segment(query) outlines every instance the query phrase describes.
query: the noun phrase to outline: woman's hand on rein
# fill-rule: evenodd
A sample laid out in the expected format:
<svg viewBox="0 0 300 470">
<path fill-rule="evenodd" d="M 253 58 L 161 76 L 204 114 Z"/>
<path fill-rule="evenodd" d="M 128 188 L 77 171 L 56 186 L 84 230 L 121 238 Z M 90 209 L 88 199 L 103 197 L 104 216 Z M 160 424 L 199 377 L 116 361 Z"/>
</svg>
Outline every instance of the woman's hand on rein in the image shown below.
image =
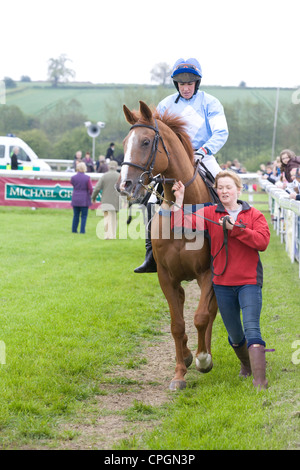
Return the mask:
<svg viewBox="0 0 300 470">
<path fill-rule="evenodd" d="M 235 222 L 235 220 L 231 217 L 229 217 L 229 222 L 227 219 L 226 222 L 226 229 L 231 230 L 233 229 Z M 223 217 L 219 219 L 219 225 L 223 226 L 223 223 L 224 217 Z"/>
<path fill-rule="evenodd" d="M 176 199 L 175 204 L 180 207 L 181 207 L 183 202 L 185 190 L 185 188 L 182 182 L 180 181 L 176 181 L 173 186 L 172 189 L 173 192 Z"/>
</svg>

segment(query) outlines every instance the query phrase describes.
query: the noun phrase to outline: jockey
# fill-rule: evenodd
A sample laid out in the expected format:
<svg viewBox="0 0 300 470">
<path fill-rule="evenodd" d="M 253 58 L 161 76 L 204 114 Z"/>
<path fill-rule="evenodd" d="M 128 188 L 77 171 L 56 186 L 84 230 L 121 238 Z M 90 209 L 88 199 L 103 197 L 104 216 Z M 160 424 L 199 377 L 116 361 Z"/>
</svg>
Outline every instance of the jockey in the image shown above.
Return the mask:
<svg viewBox="0 0 300 470">
<path fill-rule="evenodd" d="M 202 75 L 201 66 L 195 58 L 191 58 L 186 61 L 183 59 L 178 59 L 174 65 L 171 77 L 178 93 L 170 95 L 163 99 L 157 106 L 157 111 L 162 115 L 166 111 L 172 114 L 179 115 L 186 123 L 186 131 L 190 138 L 195 152 L 195 161 L 200 160 L 214 179 L 221 169 L 214 156 L 223 146 L 226 142 L 228 137 L 228 129 L 223 107 L 219 101 L 211 95 L 203 91 L 199 91 Z M 148 218 L 149 220 L 146 241 L 146 255 L 144 263 L 133 271 L 137 273 L 156 272 L 156 264 L 152 254 L 151 238 L 149 238 L 150 228 L 151 212 L 152 204 L 156 202 L 151 195 L 147 208 Z"/>
<path fill-rule="evenodd" d="M 195 58 L 191 58 L 186 61 L 183 59 L 178 59 L 174 65 L 171 77 L 178 92 L 167 97 L 159 103 L 157 109 L 161 115 L 166 111 L 173 113 L 182 117 L 186 123 L 186 131 L 190 138 L 195 151 L 195 159 L 200 159 L 209 172 L 210 172 L 214 178 L 221 169 L 214 156 L 226 143 L 228 136 L 228 129 L 223 107 L 219 101 L 211 95 L 203 91 L 199 91 L 202 75 L 201 65 Z"/>
</svg>

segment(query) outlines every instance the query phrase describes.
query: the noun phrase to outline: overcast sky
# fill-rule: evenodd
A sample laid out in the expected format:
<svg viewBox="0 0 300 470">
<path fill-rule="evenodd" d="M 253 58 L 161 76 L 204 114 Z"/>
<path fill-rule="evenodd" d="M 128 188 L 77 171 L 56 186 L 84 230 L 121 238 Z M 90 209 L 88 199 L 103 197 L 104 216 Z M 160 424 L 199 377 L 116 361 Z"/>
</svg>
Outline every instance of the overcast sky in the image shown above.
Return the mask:
<svg viewBox="0 0 300 470">
<path fill-rule="evenodd" d="M 150 71 L 156 63 L 165 62 L 172 66 L 178 58 L 196 57 L 202 66 L 203 74 L 202 85 L 238 86 L 244 80 L 248 86 L 283 87 L 300 87 L 300 4 L 299 0 L 180 0 L 88 0 L 84 1 L 68 0 L 15 0 L 3 2 L 0 8 L 1 16 L 0 39 L 0 80 L 7 76 L 19 81 L 22 75 L 27 75 L 33 80 L 47 80 L 48 58 L 57 58 L 64 53 L 71 60 L 67 65 L 76 72 L 75 80 L 97 83 L 131 83 L 146 84 L 151 83 Z"/>
</svg>

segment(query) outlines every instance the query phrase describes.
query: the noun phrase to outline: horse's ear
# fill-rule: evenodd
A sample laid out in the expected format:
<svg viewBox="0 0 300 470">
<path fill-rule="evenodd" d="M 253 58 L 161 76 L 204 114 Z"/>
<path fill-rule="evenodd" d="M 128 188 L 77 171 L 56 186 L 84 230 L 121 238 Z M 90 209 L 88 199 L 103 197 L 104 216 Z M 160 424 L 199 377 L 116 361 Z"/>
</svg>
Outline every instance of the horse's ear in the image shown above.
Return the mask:
<svg viewBox="0 0 300 470">
<path fill-rule="evenodd" d="M 138 121 L 138 119 L 137 115 L 130 111 L 126 106 L 127 105 L 123 105 L 123 111 L 126 119 L 128 123 L 133 125 L 134 124 Z"/>
<path fill-rule="evenodd" d="M 151 109 L 142 101 L 140 101 L 140 112 L 142 116 L 145 120 L 151 122 L 149 123 L 153 123 L 153 117 Z"/>
</svg>

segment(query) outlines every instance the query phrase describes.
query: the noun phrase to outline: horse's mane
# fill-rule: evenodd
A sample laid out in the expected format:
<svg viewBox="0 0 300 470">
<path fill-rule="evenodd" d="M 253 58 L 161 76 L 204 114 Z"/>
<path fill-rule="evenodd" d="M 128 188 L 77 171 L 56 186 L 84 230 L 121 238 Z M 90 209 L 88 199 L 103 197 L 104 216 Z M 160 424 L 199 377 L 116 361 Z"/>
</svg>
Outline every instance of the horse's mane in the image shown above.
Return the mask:
<svg viewBox="0 0 300 470">
<path fill-rule="evenodd" d="M 192 164 L 194 164 L 194 150 L 189 136 L 185 130 L 186 123 L 182 117 L 170 113 L 166 110 L 162 116 L 157 110 L 152 111 L 153 118 L 159 120 L 163 123 L 170 129 L 172 130 L 179 139 L 183 146 Z M 131 111 L 137 121 L 146 125 L 149 123 L 148 120 L 143 117 L 140 112 L 136 111 Z"/>
<path fill-rule="evenodd" d="M 190 138 L 185 130 L 186 123 L 182 117 L 172 114 L 167 111 L 166 110 L 162 116 L 157 110 L 153 110 L 153 118 L 159 120 L 172 130 L 179 139 L 183 146 L 192 164 L 194 163 L 194 150 Z M 135 117 L 140 123 L 148 124 L 148 121 L 144 119 L 142 115 L 137 111 L 132 111 Z"/>
<path fill-rule="evenodd" d="M 194 150 L 190 138 L 185 130 L 186 123 L 185 123 L 184 119 L 179 116 L 172 114 L 167 111 L 166 110 L 162 116 L 158 111 L 155 111 L 153 115 L 154 118 L 159 120 L 169 127 L 177 136 L 181 142 L 190 159 L 193 164 L 194 160 Z"/>
</svg>

